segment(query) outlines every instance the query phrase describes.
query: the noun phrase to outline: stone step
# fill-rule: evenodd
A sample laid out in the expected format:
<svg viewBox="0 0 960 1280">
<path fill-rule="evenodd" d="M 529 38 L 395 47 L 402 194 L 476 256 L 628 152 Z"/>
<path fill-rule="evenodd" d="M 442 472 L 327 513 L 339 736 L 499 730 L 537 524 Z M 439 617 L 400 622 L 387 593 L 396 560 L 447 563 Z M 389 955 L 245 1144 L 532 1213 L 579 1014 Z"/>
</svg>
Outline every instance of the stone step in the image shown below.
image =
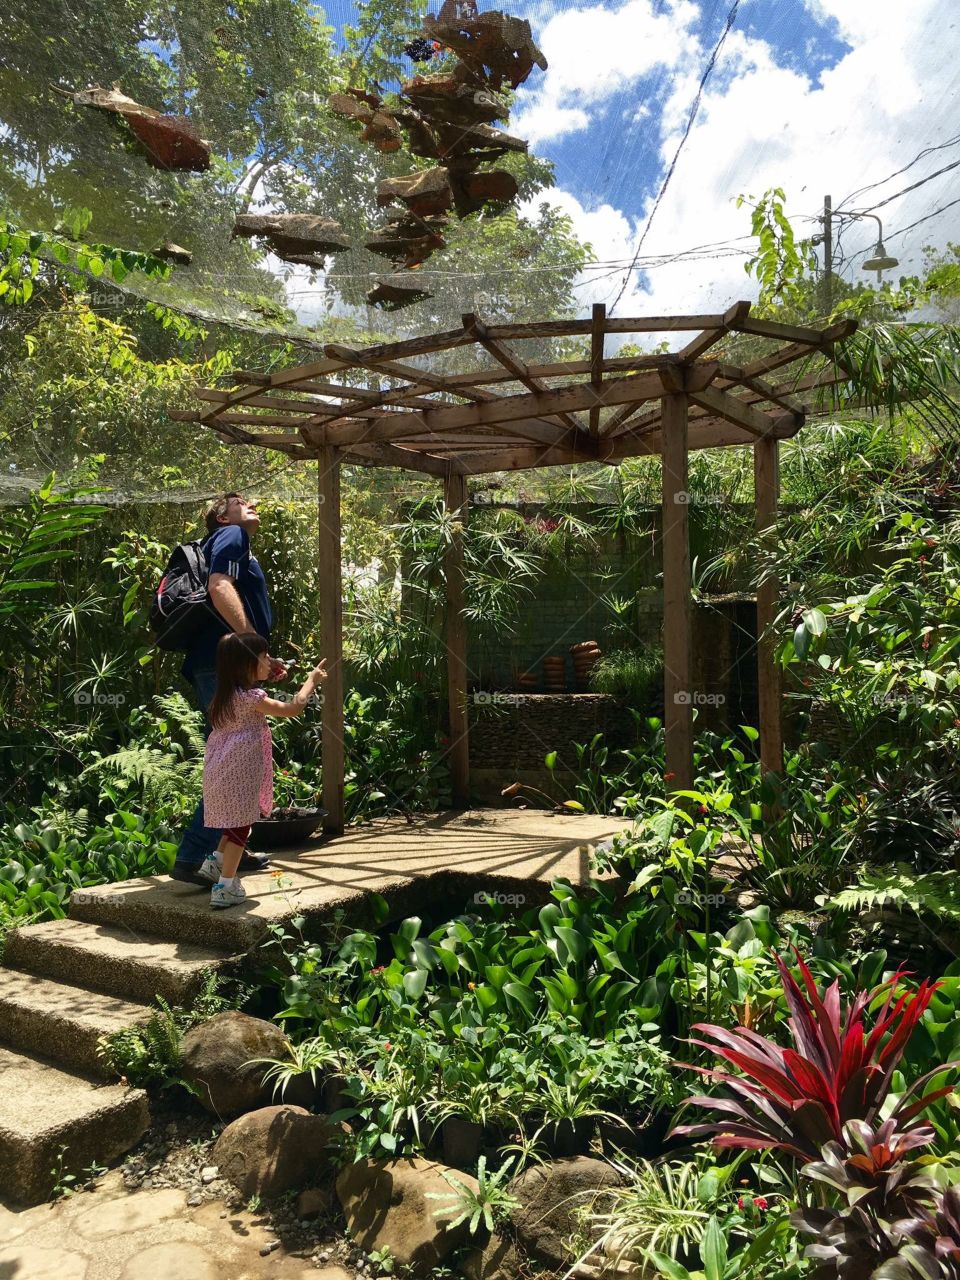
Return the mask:
<svg viewBox="0 0 960 1280">
<path fill-rule="evenodd" d="M 258 909 L 261 900 L 253 895 L 274 885 L 268 874 L 244 876 L 243 882 L 249 896 L 246 903 L 224 910 L 211 910 L 209 891 L 163 878 L 135 879 L 73 891 L 69 906 L 69 919 L 95 924 L 112 925 L 140 935 L 214 949 L 236 955 L 257 945 L 267 934 L 270 921 Z M 291 903 L 289 914 L 295 911 Z"/>
<path fill-rule="evenodd" d="M 152 1011 L 149 1005 L 91 991 L 68 984 L 7 968 L 0 968 L 0 1038 L 8 1047 L 29 1054 L 37 1054 L 73 1070 L 108 1079 L 114 1074 L 98 1050 L 98 1038 L 147 1020 Z"/>
<path fill-rule="evenodd" d="M 0 1046 L 0 1196 L 17 1204 L 30 1205 L 46 1199 L 53 1190 L 62 1147 L 66 1147 L 62 1159 L 63 1172 L 81 1172 L 95 1162 L 104 1166 L 118 1159 L 138 1141 L 149 1125 L 148 1097 L 143 1090 L 94 1081 L 41 1060 Z"/>
<path fill-rule="evenodd" d="M 173 1005 L 189 1005 L 201 989 L 206 975 L 223 967 L 231 959 L 228 952 L 188 943 L 141 935 L 125 927 L 89 923 L 74 919 L 57 919 L 24 926 L 8 934 L 4 952 L 4 965 L 40 976 L 70 982 L 81 978 L 86 989 L 149 1003 L 158 995 Z"/>
</svg>

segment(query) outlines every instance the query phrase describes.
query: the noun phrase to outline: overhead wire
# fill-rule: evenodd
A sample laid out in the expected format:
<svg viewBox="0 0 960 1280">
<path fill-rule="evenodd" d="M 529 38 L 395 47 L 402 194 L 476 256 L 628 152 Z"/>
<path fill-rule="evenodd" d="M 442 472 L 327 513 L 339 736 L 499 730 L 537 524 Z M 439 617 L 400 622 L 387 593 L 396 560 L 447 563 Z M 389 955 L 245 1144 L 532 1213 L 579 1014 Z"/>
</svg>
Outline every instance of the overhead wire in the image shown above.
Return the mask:
<svg viewBox="0 0 960 1280">
<path fill-rule="evenodd" d="M 622 299 L 657 211 L 661 204 L 677 165 L 680 155 L 689 136 L 698 113 L 704 89 L 737 16 L 740 0 L 733 0 L 720 36 L 715 44 L 700 80 L 684 131 L 670 164 L 640 237 L 634 258 L 609 309 L 611 314 Z"/>
<path fill-rule="evenodd" d="M 906 165 L 883 178 L 858 189 L 848 195 L 838 202 L 835 210 L 839 210 L 849 201 L 888 182 L 906 172 L 927 155 L 953 146 L 960 145 L 960 133 L 944 142 L 926 148 L 921 151 Z"/>
</svg>

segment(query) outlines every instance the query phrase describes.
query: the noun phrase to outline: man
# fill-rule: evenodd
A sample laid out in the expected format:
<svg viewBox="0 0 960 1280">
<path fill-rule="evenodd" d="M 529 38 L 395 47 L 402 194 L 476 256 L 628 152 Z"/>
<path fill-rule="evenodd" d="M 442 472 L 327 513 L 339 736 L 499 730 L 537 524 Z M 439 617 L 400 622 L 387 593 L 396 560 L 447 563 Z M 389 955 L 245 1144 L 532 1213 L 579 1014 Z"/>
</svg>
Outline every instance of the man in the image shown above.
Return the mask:
<svg viewBox="0 0 960 1280">
<path fill-rule="evenodd" d="M 216 688 L 216 652 L 220 638 L 231 631 L 239 633 L 254 630 L 268 639 L 272 625 L 272 612 L 263 571 L 250 550 L 250 538 L 259 530 L 260 520 L 255 503 L 247 502 L 239 493 L 227 493 L 214 500 L 206 514 L 207 535 L 202 544 L 209 568 L 208 593 L 210 607 L 207 618 L 187 652 L 182 672 L 193 688 L 198 704 L 206 714 Z M 204 826 L 202 800 L 182 837 L 171 874 L 173 879 L 209 889 L 209 883 L 197 873 L 207 855 L 216 849 L 223 831 Z M 246 851 L 239 867 L 243 871 L 263 870 L 270 860 L 263 856 Z M 285 665 L 273 658 L 270 679 L 279 680 L 287 674 Z"/>
</svg>

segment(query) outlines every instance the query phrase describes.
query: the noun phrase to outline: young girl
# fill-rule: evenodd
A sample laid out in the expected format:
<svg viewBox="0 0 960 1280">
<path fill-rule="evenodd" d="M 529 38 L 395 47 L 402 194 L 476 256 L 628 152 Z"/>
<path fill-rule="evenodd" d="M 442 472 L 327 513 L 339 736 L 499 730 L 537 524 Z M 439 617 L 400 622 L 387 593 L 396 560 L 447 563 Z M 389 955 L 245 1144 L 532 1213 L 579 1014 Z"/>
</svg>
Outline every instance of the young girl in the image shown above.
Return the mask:
<svg viewBox="0 0 960 1280">
<path fill-rule="evenodd" d="M 311 671 L 298 693 L 288 703 L 270 697 L 256 683 L 269 675 L 271 666 L 266 639 L 254 632 L 224 635 L 217 648 L 217 687 L 208 712 L 212 730 L 206 742 L 203 779 L 205 823 L 225 829 L 216 853 L 208 855 L 198 874 L 212 883 L 211 907 L 226 908 L 242 902 L 246 896 L 236 872 L 253 822 L 273 811 L 272 740 L 266 716 L 292 717 L 301 713 L 318 685 L 327 678 L 324 660 Z"/>
</svg>

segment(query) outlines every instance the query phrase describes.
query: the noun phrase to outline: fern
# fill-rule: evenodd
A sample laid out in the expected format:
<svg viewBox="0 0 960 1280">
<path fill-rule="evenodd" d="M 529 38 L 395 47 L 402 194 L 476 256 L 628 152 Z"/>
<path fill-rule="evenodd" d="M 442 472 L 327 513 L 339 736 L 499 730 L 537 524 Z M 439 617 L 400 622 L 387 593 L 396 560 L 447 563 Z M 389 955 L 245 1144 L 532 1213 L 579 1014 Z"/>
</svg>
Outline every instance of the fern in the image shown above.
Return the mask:
<svg viewBox="0 0 960 1280">
<path fill-rule="evenodd" d="M 164 1087 L 179 1082 L 182 1054 L 181 1050 L 184 1019 L 159 994 L 156 998 L 159 1007 L 144 1024 L 100 1037 L 98 1044 L 100 1053 L 119 1075 L 136 1087 L 156 1083 Z"/>
<path fill-rule="evenodd" d="M 180 693 L 170 692 L 155 697 L 154 701 L 161 714 L 151 723 L 148 719 L 146 741 L 102 757 L 86 768 L 81 776 L 111 774 L 141 788 L 147 801 L 158 806 L 187 797 L 198 797 L 201 777 L 201 763 L 205 747 L 203 714 L 192 707 Z M 161 745 L 150 745 L 149 738 L 156 738 Z"/>
<path fill-rule="evenodd" d="M 87 767 L 80 776 L 110 774 L 141 787 L 148 802 L 158 805 L 180 798 L 199 788 L 200 766 L 198 761 L 185 762 L 173 754 L 149 747 L 129 747 L 103 757 Z"/>
<path fill-rule="evenodd" d="M 182 694 L 173 691 L 155 696 L 154 701 L 166 718 L 178 726 L 190 752 L 195 757 L 202 758 L 205 750 L 204 721 L 203 713 L 192 706 Z"/>
<path fill-rule="evenodd" d="M 895 868 L 874 869 L 866 868 L 858 883 L 843 890 L 827 901 L 827 908 L 846 912 L 891 907 L 897 910 L 908 910 L 918 915 L 931 915 L 942 920 L 960 923 L 960 886 L 957 875 L 951 872 L 934 872 L 918 874 L 905 864 L 897 864 Z"/>
</svg>

